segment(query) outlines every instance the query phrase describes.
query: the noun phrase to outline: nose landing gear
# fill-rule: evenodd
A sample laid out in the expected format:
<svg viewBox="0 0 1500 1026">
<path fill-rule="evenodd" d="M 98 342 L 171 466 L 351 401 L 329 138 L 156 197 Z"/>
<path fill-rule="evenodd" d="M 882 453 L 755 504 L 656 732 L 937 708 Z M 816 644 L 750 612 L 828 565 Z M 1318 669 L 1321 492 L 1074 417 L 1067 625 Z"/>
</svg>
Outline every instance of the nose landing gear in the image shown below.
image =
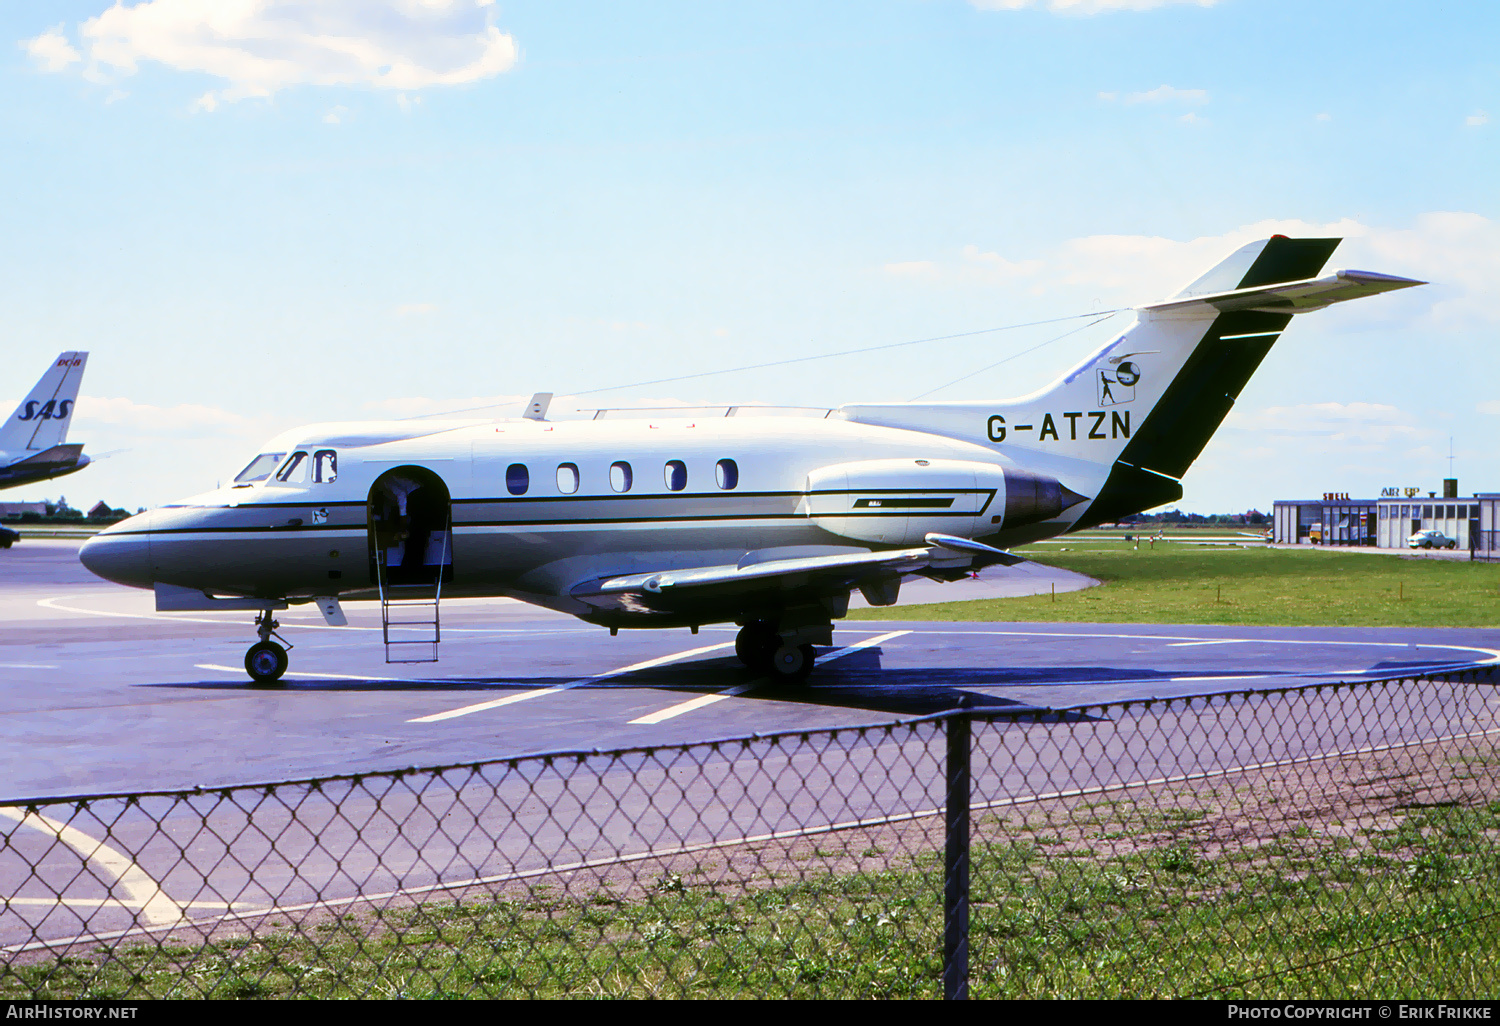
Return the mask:
<svg viewBox="0 0 1500 1026">
<path fill-rule="evenodd" d="M 279 624 L 273 617 L 271 611 L 265 610 L 257 615 L 255 623 L 260 640 L 248 649 L 245 657 L 244 664 L 254 686 L 277 686 L 289 663 L 286 650 L 294 646 L 275 632 Z M 273 635 L 284 643 L 285 647 L 270 640 Z"/>
</svg>

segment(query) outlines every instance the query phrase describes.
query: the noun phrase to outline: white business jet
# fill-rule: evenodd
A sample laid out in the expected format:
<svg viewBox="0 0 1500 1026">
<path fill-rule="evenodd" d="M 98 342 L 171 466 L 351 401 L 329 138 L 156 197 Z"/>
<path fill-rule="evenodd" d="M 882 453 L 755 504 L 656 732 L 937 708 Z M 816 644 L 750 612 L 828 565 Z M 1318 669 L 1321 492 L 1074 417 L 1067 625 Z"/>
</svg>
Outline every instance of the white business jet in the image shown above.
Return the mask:
<svg viewBox="0 0 1500 1026">
<path fill-rule="evenodd" d="M 81 470 L 92 461 L 82 453 L 83 444 L 64 444 L 88 354 L 84 352 L 65 352 L 60 354 L 0 429 L 0 488 L 8 488 L 58 477 Z"/>
<path fill-rule="evenodd" d="M 547 422 L 545 394 L 520 419 L 318 424 L 274 438 L 228 487 L 133 517 L 98 534 L 80 552 L 85 566 L 111 581 L 155 590 L 158 610 L 255 609 L 258 638 L 244 661 L 254 683 L 275 683 L 288 666 L 273 614 L 293 603 L 316 602 L 332 625 L 344 623 L 339 599 L 380 599 L 389 661 L 436 660 L 442 597 L 511 595 L 610 628 L 690 627 L 729 622 L 741 625 L 735 651 L 749 667 L 803 680 L 856 588 L 875 606 L 895 603 L 903 577 L 955 579 L 986 565 L 1019 563 L 1006 548 L 1109 521 L 1181 498 L 1181 480 L 1292 315 L 1423 282 L 1355 270 L 1317 277 L 1339 240 L 1276 237 L 1247 245 L 1170 299 L 1140 307 L 1130 328 L 1044 390 L 1008 401 L 845 405 L 819 418 L 753 416 L 733 406 L 716 416 Z"/>
</svg>

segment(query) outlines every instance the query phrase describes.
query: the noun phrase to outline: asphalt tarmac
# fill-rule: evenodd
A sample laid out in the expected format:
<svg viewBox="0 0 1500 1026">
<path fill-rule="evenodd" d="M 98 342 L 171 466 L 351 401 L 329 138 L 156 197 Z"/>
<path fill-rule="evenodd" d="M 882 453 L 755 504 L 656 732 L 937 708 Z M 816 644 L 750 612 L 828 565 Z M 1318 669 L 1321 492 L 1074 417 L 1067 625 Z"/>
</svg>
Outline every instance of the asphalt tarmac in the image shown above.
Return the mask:
<svg viewBox="0 0 1500 1026">
<path fill-rule="evenodd" d="M 439 663 L 387 665 L 374 603 L 348 604 L 349 627 L 331 628 L 310 605 L 280 613 L 282 635 L 295 645 L 282 689 L 250 688 L 242 657 L 254 637 L 250 613 L 156 613 L 152 594 L 99 582 L 76 562 L 76 543 L 28 541 L 0 556 L 0 799 L 215 785 L 508 757 L 536 752 L 682 742 L 741 734 L 885 721 L 959 706 L 1075 706 L 1137 698 L 1282 687 L 1301 682 L 1427 673 L 1500 661 L 1500 634 L 1483 630 L 1235 627 L 903 622 L 896 607 L 889 622 L 845 622 L 803 686 L 774 683 L 745 669 L 733 655 L 734 627 L 619 633 L 508 599 L 445 602 Z M 993 579 L 904 588 L 903 601 L 977 597 L 1005 587 Z M 1082 586 L 1088 579 L 1032 564 L 1023 587 Z"/>
<path fill-rule="evenodd" d="M 507 599 L 445 602 L 440 663 L 386 665 L 377 607 L 349 604 L 350 627 L 331 628 L 304 606 L 282 613 L 282 634 L 295 644 L 285 688 L 251 688 L 241 666 L 252 614 L 156 613 L 152 595 L 99 582 L 76 563 L 76 543 L 28 541 L 0 555 L 0 800 L 228 785 L 516 757 L 530 753 L 684 743 L 729 736 L 877 723 L 954 708 L 1094 707 L 1080 716 L 1090 733 L 1032 748 L 1027 721 L 992 731 L 980 747 L 1010 738 L 975 770 L 976 787 L 1022 794 L 1149 774 L 1222 772 L 1225 764 L 1423 740 L 1452 721 L 1453 690 L 1403 691 L 1392 709 L 1356 717 L 1316 694 L 1290 717 L 1272 709 L 1199 723 L 1191 709 L 1097 708 L 1124 699 L 1277 689 L 1308 682 L 1414 676 L 1500 663 L 1500 635 L 1493 631 L 910 622 L 898 619 L 840 625 L 806 685 L 779 685 L 745 670 L 733 656 L 734 628 L 609 632 Z M 941 802 L 941 737 L 876 733 L 824 760 L 810 747 L 696 749 L 680 767 L 651 754 L 599 759 L 575 770 L 497 767 L 440 778 L 416 777 L 197 798 L 0 808 L 0 888 L 9 903 L 0 919 L 0 946 L 195 922 L 469 879 L 498 878 L 557 865 L 560 852 L 584 860 L 660 848 L 664 836 L 683 846 L 934 808 Z M 904 589 L 906 603 L 1088 585 L 1088 580 L 1032 566 L 1018 583 L 993 578 Z M 1149 716 L 1150 728 L 1085 753 L 1082 746 Z M 661 802 L 683 778 L 682 823 Z M 1202 743 L 1164 751 L 1152 739 L 1192 736 Z M 437 803 L 444 829 L 423 831 Z M 357 882 L 348 872 L 351 861 L 369 868 Z"/>
</svg>

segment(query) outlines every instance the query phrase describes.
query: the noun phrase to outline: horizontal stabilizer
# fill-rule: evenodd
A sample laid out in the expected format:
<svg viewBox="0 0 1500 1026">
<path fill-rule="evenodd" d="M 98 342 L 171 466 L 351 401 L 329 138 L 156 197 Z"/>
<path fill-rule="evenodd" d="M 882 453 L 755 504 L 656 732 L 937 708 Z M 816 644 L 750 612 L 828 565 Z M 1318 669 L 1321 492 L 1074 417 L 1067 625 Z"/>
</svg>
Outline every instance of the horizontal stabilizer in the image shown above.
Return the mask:
<svg viewBox="0 0 1500 1026">
<path fill-rule="evenodd" d="M 83 444 L 64 444 L 54 446 L 29 456 L 11 465 L 15 467 L 22 467 L 30 465 L 55 464 L 72 464 L 78 461 L 82 452 Z"/>
<path fill-rule="evenodd" d="M 1328 277 L 1247 288 L 1174 299 L 1142 306 L 1140 310 L 1164 313 L 1200 314 L 1210 308 L 1220 312 L 1247 311 L 1288 314 L 1309 312 L 1322 309 L 1336 303 L 1420 285 L 1427 282 L 1379 273 L 1355 270 L 1341 270 Z"/>
</svg>

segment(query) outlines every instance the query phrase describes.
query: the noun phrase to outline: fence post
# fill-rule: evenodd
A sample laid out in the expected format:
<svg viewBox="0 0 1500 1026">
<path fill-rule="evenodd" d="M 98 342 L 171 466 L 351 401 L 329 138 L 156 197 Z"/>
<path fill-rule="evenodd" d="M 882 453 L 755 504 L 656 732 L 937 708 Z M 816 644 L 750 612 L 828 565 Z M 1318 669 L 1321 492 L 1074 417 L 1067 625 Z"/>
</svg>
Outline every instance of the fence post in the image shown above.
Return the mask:
<svg viewBox="0 0 1500 1026">
<path fill-rule="evenodd" d="M 944 899 L 944 957 L 943 970 L 944 998 L 950 1000 L 968 1000 L 969 955 L 970 786 L 970 749 L 971 729 L 969 716 L 959 713 L 947 719 L 945 725 L 947 743 L 945 813 L 946 825 Z"/>
</svg>

